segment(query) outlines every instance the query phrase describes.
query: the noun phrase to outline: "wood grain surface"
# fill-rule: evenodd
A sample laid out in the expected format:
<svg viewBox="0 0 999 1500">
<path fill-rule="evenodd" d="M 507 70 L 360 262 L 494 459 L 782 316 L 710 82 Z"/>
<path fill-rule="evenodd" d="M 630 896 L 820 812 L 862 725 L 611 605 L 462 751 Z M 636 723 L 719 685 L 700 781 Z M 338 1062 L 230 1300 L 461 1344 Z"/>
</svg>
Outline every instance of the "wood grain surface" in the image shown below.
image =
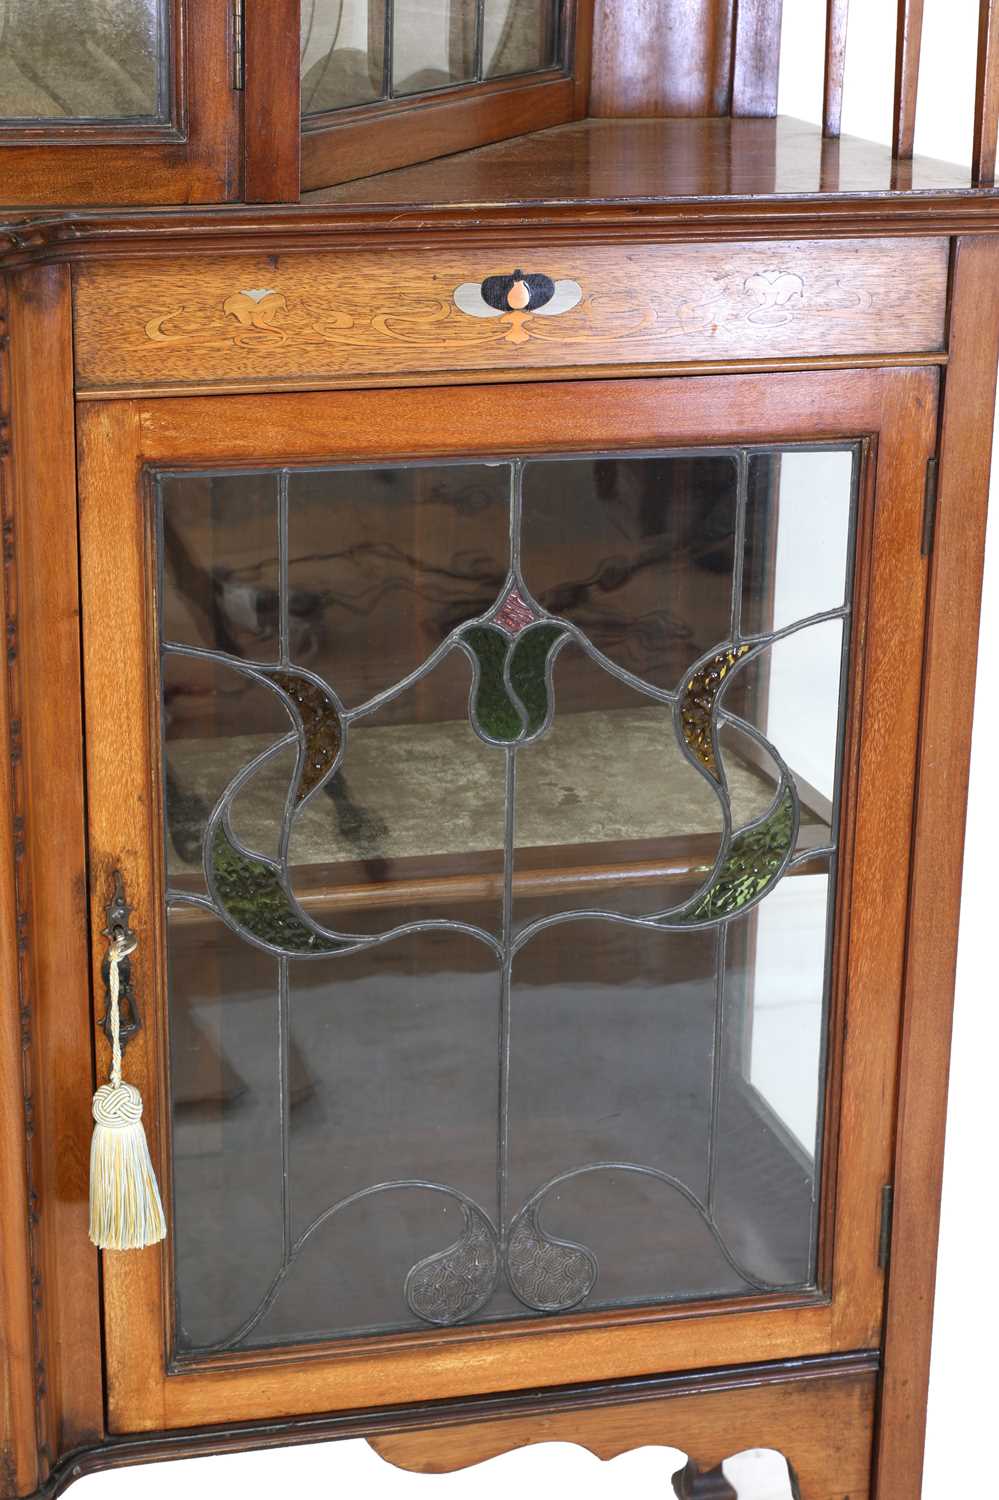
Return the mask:
<svg viewBox="0 0 999 1500">
<path fill-rule="evenodd" d="M 896 157 L 907 160 L 912 158 L 915 132 L 923 17 L 923 0 L 897 0 L 897 23 L 895 69 L 893 151 Z"/>
<path fill-rule="evenodd" d="M 941 350 L 946 295 L 947 241 L 928 238 L 907 240 L 747 243 L 728 246 L 542 249 L 525 245 L 514 252 L 466 250 L 239 256 L 224 255 L 81 266 L 74 275 L 78 390 L 98 394 L 206 389 L 271 389 L 285 385 L 349 385 L 386 377 L 400 384 L 431 374 L 531 375 L 544 369 L 831 354 L 903 353 Z M 577 282 L 583 293 L 578 304 L 560 315 L 474 317 L 457 309 L 451 298 L 458 285 L 519 268 Z"/>
<path fill-rule="evenodd" d="M 979 36 L 978 41 L 972 163 L 973 179 L 977 186 L 992 187 L 995 181 L 997 150 L 999 139 L 999 5 L 992 0 L 980 0 Z"/>
<path fill-rule="evenodd" d="M 734 21 L 732 68 L 731 111 L 733 116 L 772 117 L 776 115 L 780 56 L 780 43 L 783 0 L 737 0 Z"/>
<path fill-rule="evenodd" d="M 527 75 L 517 84 L 504 79 L 469 87 L 453 98 L 446 92 L 433 101 L 421 100 L 408 107 L 383 108 L 377 105 L 354 109 L 350 122 L 336 122 L 336 113 L 326 117 L 326 126 L 307 128 L 302 135 L 302 188 L 311 189 L 393 169 L 533 131 L 544 130 L 574 118 L 577 91 L 572 78 L 553 71 L 549 75 Z"/>
<path fill-rule="evenodd" d="M 397 1467 L 424 1474 L 439 1474 L 464 1468 L 516 1448 L 550 1442 L 574 1442 L 605 1460 L 646 1445 L 675 1447 L 688 1455 L 701 1470 L 710 1470 L 727 1458 L 752 1448 L 776 1449 L 790 1462 L 805 1500 L 867 1500 L 876 1380 L 873 1371 L 828 1378 L 755 1385 L 602 1408 L 458 1424 L 423 1432 L 404 1432 L 368 1438 L 374 1450 Z M 663 1463 L 664 1494 L 672 1471 Z"/>
<path fill-rule="evenodd" d="M 14 466 L 12 539 L 17 571 L 16 639 L 23 802 L 19 951 L 26 1037 L 33 1057 L 28 1115 L 32 1149 L 29 1161 L 35 1288 L 40 1320 L 37 1377 L 51 1415 L 42 1437 L 51 1460 L 60 1449 L 93 1440 L 103 1430 L 97 1256 L 88 1239 L 87 1195 L 92 1067 L 84 830 L 83 743 L 79 633 L 79 600 L 69 274 L 63 266 L 20 273 L 11 279 L 11 443 Z"/>
<path fill-rule="evenodd" d="M 243 81 L 243 198 L 245 202 L 294 202 L 300 194 L 301 132 L 299 126 L 301 83 L 301 0 L 270 0 L 266 8 L 244 2 Z"/>
<path fill-rule="evenodd" d="M 727 114 L 731 95 L 734 0 L 597 0 L 594 17 L 593 60 L 590 113 L 596 116 L 628 117 L 703 116 Z"/>
<path fill-rule="evenodd" d="M 823 93 L 823 133 L 825 137 L 839 138 L 841 129 L 842 108 L 849 9 L 849 0 L 826 0 L 826 21 Z"/>
<path fill-rule="evenodd" d="M 746 194 L 752 201 L 752 237 L 791 238 L 766 226 L 792 209 L 786 198 L 805 194 L 811 212 L 835 214 L 837 236 L 854 234 L 858 208 L 876 210 L 879 199 L 867 197 L 894 190 L 894 167 L 890 146 L 846 136 L 839 138 L 835 172 L 823 157 L 823 127 L 784 116 L 773 118 L 589 119 L 427 163 L 303 195 L 303 206 L 397 205 L 393 228 L 404 222 L 413 204 L 422 205 L 424 234 L 432 225 L 427 213 L 429 205 L 474 205 L 476 223 L 482 226 L 484 210 L 495 213 L 528 203 L 543 206 L 546 216 L 574 214 L 573 231 L 578 237 L 591 230 L 595 215 L 578 216 L 581 204 L 601 206 L 604 225 L 615 209 L 635 220 L 634 241 L 641 242 L 641 228 L 657 219 L 655 204 L 678 203 L 671 239 L 682 224 L 696 226 L 699 239 L 714 239 L 723 231 L 735 239 L 730 214 L 735 199 Z M 911 184 L 921 196 L 880 202 L 882 234 L 900 233 L 922 221 L 922 232 L 943 233 L 941 212 L 962 202 L 949 196 L 943 204 L 922 196 L 937 190 L 966 190 L 971 182 L 970 169 L 916 156 L 907 166 Z M 829 195 L 864 194 L 863 203 L 824 202 Z M 979 194 L 971 199 L 980 214 L 987 211 L 991 200 Z"/>
<path fill-rule="evenodd" d="M 36 1323 L 31 1294 L 33 1247 L 28 1213 L 30 1144 L 28 1117 L 22 1101 L 31 1087 L 32 1056 L 25 1044 L 24 992 L 19 937 L 24 896 L 23 769 L 19 731 L 21 686 L 16 655 L 17 595 L 16 555 L 14 549 L 13 468 L 9 452 L 10 374 L 6 286 L 0 279 L 0 516 L 3 526 L 3 562 L 0 571 L 0 612 L 7 644 L 5 670 L 0 671 L 0 1021 L 0 1129 L 4 1148 L 0 1154 L 0 1203 L 4 1215 L 0 1243 L 0 1496 L 30 1493 L 44 1476 L 39 1459 L 35 1377 Z"/>
</svg>

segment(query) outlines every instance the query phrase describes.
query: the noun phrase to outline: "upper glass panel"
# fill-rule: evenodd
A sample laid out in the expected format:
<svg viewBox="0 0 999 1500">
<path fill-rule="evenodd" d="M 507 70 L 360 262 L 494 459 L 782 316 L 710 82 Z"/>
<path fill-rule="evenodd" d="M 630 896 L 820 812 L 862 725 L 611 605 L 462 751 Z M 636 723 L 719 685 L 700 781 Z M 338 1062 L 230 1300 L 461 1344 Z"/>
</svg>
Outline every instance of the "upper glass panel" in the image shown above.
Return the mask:
<svg viewBox="0 0 999 1500">
<path fill-rule="evenodd" d="M 156 122 L 166 117 L 168 58 L 167 7 L 163 0 L 0 0 L 0 122 Z"/>
<path fill-rule="evenodd" d="M 177 1356 L 608 1306 L 765 1294 L 815 1286 L 829 980 L 857 480 L 857 447 L 845 445 L 614 454 L 160 475 L 158 489 Z"/>
<path fill-rule="evenodd" d="M 560 0 L 416 0 L 302 0 L 302 113 L 306 117 L 365 103 L 424 94 L 461 84 L 541 70 L 555 64 Z"/>
</svg>

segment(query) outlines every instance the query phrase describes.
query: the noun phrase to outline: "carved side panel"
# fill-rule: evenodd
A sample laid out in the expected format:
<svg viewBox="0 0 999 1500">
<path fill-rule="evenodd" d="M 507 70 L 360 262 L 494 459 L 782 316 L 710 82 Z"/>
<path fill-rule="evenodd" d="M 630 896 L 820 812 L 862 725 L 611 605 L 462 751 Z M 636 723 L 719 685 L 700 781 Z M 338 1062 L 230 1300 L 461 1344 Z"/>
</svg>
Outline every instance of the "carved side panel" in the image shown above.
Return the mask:
<svg viewBox="0 0 999 1500">
<path fill-rule="evenodd" d="M 533 372 L 649 364 L 667 365 L 845 354 L 932 352 L 942 349 L 947 275 L 946 239 L 886 240 L 615 247 L 357 251 L 200 256 L 170 261 L 96 262 L 75 271 L 76 365 L 79 390 L 103 394 L 207 388 L 233 390 L 459 379 L 528 378 Z"/>
<path fill-rule="evenodd" d="M 450 1425 L 420 1432 L 401 1432 L 368 1439 L 382 1457 L 400 1467 L 422 1473 L 448 1472 L 482 1462 L 511 1450 L 537 1443 L 566 1442 L 578 1444 L 606 1461 L 630 1450 L 651 1445 L 680 1450 L 688 1456 L 687 1465 L 673 1472 L 664 1457 L 665 1476 L 678 1500 L 756 1500 L 757 1474 L 766 1473 L 769 1486 L 786 1463 L 785 1486 L 789 1500 L 869 1500 L 876 1374 L 875 1357 L 848 1356 L 799 1367 L 793 1374 L 778 1366 L 663 1382 L 674 1394 L 588 1407 L 558 1407 L 521 1416 Z M 763 1462 L 756 1450 L 770 1450 Z"/>
</svg>

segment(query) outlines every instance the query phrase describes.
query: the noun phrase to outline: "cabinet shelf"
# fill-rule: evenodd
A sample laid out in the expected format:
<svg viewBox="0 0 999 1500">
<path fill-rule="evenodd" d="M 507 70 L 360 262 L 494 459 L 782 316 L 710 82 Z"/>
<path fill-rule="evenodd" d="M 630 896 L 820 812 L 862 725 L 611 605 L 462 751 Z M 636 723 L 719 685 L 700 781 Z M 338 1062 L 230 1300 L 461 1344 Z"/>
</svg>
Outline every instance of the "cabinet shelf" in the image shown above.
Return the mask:
<svg viewBox="0 0 999 1500">
<path fill-rule="evenodd" d="M 302 194 L 302 205 L 408 205 L 471 206 L 635 204 L 742 197 L 752 198 L 969 191 L 973 184 L 968 168 L 920 157 L 898 162 L 888 147 L 854 137 L 824 138 L 819 126 L 784 116 L 774 118 L 588 119 Z"/>
</svg>

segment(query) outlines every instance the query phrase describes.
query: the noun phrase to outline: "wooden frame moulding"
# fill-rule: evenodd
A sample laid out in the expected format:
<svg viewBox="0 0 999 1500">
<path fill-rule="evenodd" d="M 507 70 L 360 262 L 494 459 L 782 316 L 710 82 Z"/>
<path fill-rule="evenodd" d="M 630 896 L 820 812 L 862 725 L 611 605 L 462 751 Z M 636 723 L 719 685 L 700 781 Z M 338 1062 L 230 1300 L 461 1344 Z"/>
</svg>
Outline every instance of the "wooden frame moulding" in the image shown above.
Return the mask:
<svg viewBox="0 0 999 1500">
<path fill-rule="evenodd" d="M 901 994 L 902 934 L 913 766 L 886 745 L 915 732 L 919 681 L 896 670 L 898 648 L 918 658 L 924 561 L 920 557 L 922 470 L 933 443 L 937 374 L 930 368 L 686 380 L 668 429 L 671 442 L 824 438 L 881 430 L 877 460 L 884 483 L 872 521 L 877 531 L 870 584 L 880 606 L 857 624 L 857 649 L 863 651 L 867 712 L 859 779 L 845 795 L 863 877 L 882 892 L 881 906 L 857 901 L 836 961 L 850 994 L 841 1144 L 827 1181 L 850 1211 L 838 1218 L 832 1284 L 851 1296 L 776 1298 L 776 1304 L 735 1302 L 575 1316 L 481 1330 L 457 1329 L 334 1344 L 222 1357 L 166 1375 L 163 1339 L 169 1323 L 161 1252 L 104 1263 L 110 1420 L 112 1431 L 192 1426 L 209 1419 L 249 1420 L 311 1410 L 449 1396 L 590 1379 L 632 1377 L 653 1371 L 871 1347 L 878 1341 L 884 1293 L 877 1253 L 881 1190 L 888 1173 L 892 1124 L 884 1080 L 894 1075 L 898 1017 L 885 997 Z M 153 721 L 146 517 L 139 502 L 143 465 L 307 461 L 330 455 L 329 433 L 337 430 L 337 456 L 468 452 L 482 444 L 469 438 L 502 398 L 518 450 L 654 444 L 663 437 L 663 381 L 615 381 L 594 384 L 456 388 L 425 422 L 425 394 L 409 391 L 85 403 L 79 407 L 84 598 L 101 603 L 84 618 L 94 925 L 100 927 L 111 865 L 121 863 L 136 906 L 138 986 L 146 999 L 147 1025 L 128 1051 L 132 1076 L 144 1091 L 153 1152 L 165 1170 L 169 1124 L 160 1078 L 162 920 L 158 896 Z M 135 707 L 109 758 L 101 726 L 123 691 Z M 135 643 L 126 656 L 106 650 L 111 639 Z M 100 541 L 112 532 L 120 542 L 112 559 Z M 262 1376 L 264 1366 L 281 1372 L 280 1387 Z M 600 410 L 600 442 L 594 437 L 594 403 Z M 899 940 L 884 942 L 883 923 Z"/>
<path fill-rule="evenodd" d="M 103 1403 L 97 1258 L 87 1234 L 87 1149 L 80 1127 L 92 1092 L 92 1056 L 80 1040 L 90 1033 L 84 828 L 78 579 L 69 276 L 65 266 L 23 271 L 9 278 L 11 482 L 5 494 L 4 539 L 7 573 L 7 680 L 12 727 L 14 893 L 17 928 L 17 988 L 3 994 L 4 1007 L 18 1007 L 23 1087 L 3 1099 L 8 1110 L 23 1106 L 25 1196 L 11 1200 L 8 1212 L 14 1226 L 20 1202 L 27 1231 L 32 1331 L 30 1370 L 35 1402 L 36 1463 L 39 1482 L 60 1453 L 103 1434 Z M 23 1316 L 14 1342 L 18 1388 L 25 1381 Z M 18 1255 L 16 1227 L 11 1233 L 11 1255 Z M 18 1452 L 14 1472 L 23 1472 L 26 1459 Z"/>
<path fill-rule="evenodd" d="M 3 1150 L 0 1154 L 0 1202 L 3 1206 L 3 1234 L 0 1238 L 0 1479 L 0 1496 L 17 1495 L 33 1490 L 41 1478 L 41 1427 L 47 1414 L 37 1400 L 36 1365 L 39 1331 L 31 1294 L 34 1246 L 29 1207 L 30 1153 L 28 1117 L 21 1101 L 32 1092 L 32 1051 L 24 1046 L 25 1002 L 19 939 L 24 898 L 22 761 L 20 753 L 20 688 L 16 659 L 8 658 L 0 677 L 0 991 L 0 1100 L 4 1100 Z M 6 284 L 0 278 L 0 518 L 3 528 L 3 562 L 0 568 L 0 608 L 5 640 L 16 648 L 17 615 L 12 472 L 9 449 L 10 379 Z"/>
</svg>

